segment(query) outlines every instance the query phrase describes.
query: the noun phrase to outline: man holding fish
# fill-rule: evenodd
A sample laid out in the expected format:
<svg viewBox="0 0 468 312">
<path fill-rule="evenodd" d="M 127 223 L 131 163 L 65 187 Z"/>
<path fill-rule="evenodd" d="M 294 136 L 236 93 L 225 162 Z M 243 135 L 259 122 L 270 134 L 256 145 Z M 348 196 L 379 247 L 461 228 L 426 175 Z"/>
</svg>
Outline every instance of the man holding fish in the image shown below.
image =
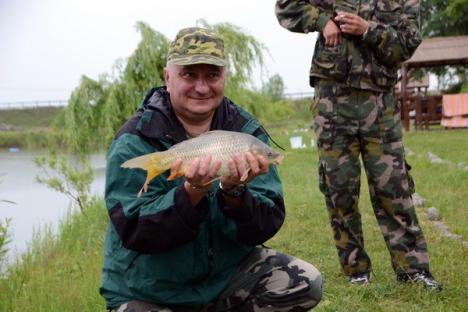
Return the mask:
<svg viewBox="0 0 468 312">
<path fill-rule="evenodd" d="M 112 143 L 108 156 L 106 179 L 106 203 L 110 218 L 106 239 L 101 292 L 109 310 L 130 312 L 157 311 L 306 311 L 317 305 L 322 295 L 322 278 L 317 269 L 307 262 L 265 247 L 261 245 L 277 233 L 284 221 L 285 210 L 281 184 L 275 165 L 281 161 L 282 155 L 269 148 L 268 138 L 260 124 L 249 114 L 224 96 L 224 86 L 227 72 L 223 41 L 215 32 L 200 28 L 187 28 L 181 30 L 171 44 L 164 74 L 166 86 L 151 90 L 135 114 L 126 122 Z"/>
</svg>

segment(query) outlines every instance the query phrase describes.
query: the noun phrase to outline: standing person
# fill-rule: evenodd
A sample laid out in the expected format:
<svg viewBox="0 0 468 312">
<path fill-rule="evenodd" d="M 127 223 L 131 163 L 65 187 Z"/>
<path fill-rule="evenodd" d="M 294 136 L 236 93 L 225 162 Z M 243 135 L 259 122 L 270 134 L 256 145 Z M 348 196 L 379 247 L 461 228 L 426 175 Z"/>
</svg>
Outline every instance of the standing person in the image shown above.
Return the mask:
<svg viewBox="0 0 468 312">
<path fill-rule="evenodd" d="M 310 71 L 310 84 L 316 90 L 311 109 L 314 115 L 314 124 L 319 154 L 319 178 L 320 190 L 324 194 L 342 270 L 352 284 L 366 284 L 370 281 L 371 261 L 364 248 L 361 217 L 358 207 L 361 169 L 359 156 L 361 156 L 367 176 L 372 205 L 391 257 L 392 265 L 398 281 L 422 284 L 430 289 L 438 291 L 442 289 L 430 273 L 426 241 L 418 222 L 411 196 L 414 192 L 414 184 L 409 172 L 410 168 L 405 160 L 399 104 L 394 95 L 394 91 L 399 65 L 411 56 L 422 40 L 419 30 L 419 0 L 329 0 L 325 1 L 303 0 L 277 0 L 276 5 L 276 15 L 281 25 L 290 31 L 304 33 L 317 31 L 318 35 Z"/>
<path fill-rule="evenodd" d="M 215 32 L 200 28 L 187 28 L 181 30 L 171 44 L 164 74 L 166 85 L 150 91 L 135 114 L 127 121 L 114 140 L 108 153 L 105 198 L 110 218 L 105 245 L 102 284 L 100 290 L 109 310 L 123 312 L 165 311 L 305 311 L 317 305 L 322 296 L 322 278 L 316 268 L 309 263 L 271 249 L 259 246 L 276 234 L 284 220 L 285 214 L 281 183 L 275 166 L 269 167 L 265 157 L 256 157 L 249 153 L 234 156 L 229 163 L 231 175 L 210 184 L 221 164 L 209 156 L 194 159 L 187 170 L 185 176 L 172 181 L 166 181 L 168 174 L 162 174 L 151 181 L 146 192 L 137 198 L 138 191 L 146 177 L 145 171 L 120 168 L 122 163 L 136 156 L 169 149 L 173 145 L 211 130 L 226 130 L 248 133 L 267 143 L 268 138 L 257 120 L 223 95 L 227 73 L 223 40 Z M 246 181 L 240 181 L 247 164 L 251 168 Z M 178 159 L 171 168 L 175 171 L 181 163 Z"/>
</svg>

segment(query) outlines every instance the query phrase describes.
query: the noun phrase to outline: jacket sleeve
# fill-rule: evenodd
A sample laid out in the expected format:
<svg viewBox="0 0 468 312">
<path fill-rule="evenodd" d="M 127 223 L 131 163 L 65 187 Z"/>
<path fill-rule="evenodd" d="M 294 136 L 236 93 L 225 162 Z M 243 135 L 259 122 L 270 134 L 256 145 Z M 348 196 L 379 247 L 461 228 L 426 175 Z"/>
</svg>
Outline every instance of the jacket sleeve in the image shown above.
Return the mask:
<svg viewBox="0 0 468 312">
<path fill-rule="evenodd" d="M 137 193 L 144 183 L 146 176 L 146 171 L 138 169 L 126 169 L 119 166 L 126 160 L 154 151 L 151 147 L 136 136 L 129 134 L 124 134 L 113 142 L 108 155 L 106 173 L 106 182 L 105 199 L 111 222 L 119 236 L 125 248 L 144 253 L 156 253 L 174 248 L 194 239 L 198 232 L 198 226 L 208 213 L 208 204 L 206 199 L 202 200 L 196 207 L 192 206 L 182 185 L 178 185 L 173 182 L 166 181 L 166 174 L 162 174 L 151 183 L 147 192 L 137 198 Z"/>
<path fill-rule="evenodd" d="M 239 208 L 232 208 L 228 207 L 220 190 L 216 194 L 218 202 L 218 206 L 225 217 L 234 221 L 236 229 L 230 233 L 230 229 L 227 225 L 224 230 L 227 235 L 233 236 L 242 244 L 251 246 L 258 245 L 263 243 L 275 235 L 283 224 L 285 216 L 285 209 L 281 183 L 275 166 L 270 165 L 269 172 L 256 178 L 248 183 L 246 191 L 243 195 L 243 207 Z M 264 137 L 264 141 L 268 140 Z"/>
<path fill-rule="evenodd" d="M 277 18 L 281 26 L 291 31 L 301 33 L 305 33 L 317 31 L 322 32 L 326 24 L 333 16 L 332 9 L 333 5 L 331 0 L 308 0 L 310 1 L 302 0 L 277 0 L 275 10 Z"/>
<path fill-rule="evenodd" d="M 377 19 L 369 21 L 369 26 L 368 31 L 362 40 L 372 47 L 375 55 L 381 62 L 388 66 L 393 67 L 397 66 L 402 62 L 410 58 L 422 40 L 420 32 L 420 0 L 403 0 L 401 6 L 399 5 L 394 8 L 389 10 L 376 7 L 374 14 Z"/>
</svg>

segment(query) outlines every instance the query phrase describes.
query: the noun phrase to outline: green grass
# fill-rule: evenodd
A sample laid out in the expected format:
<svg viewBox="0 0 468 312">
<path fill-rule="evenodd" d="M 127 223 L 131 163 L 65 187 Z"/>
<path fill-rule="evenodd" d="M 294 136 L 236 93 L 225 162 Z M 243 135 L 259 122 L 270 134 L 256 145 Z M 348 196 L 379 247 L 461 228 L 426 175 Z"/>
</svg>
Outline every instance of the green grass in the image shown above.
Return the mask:
<svg viewBox="0 0 468 312">
<path fill-rule="evenodd" d="M 63 107 L 39 107 L 41 108 L 20 109 L 0 110 L 0 124 L 4 124 L 12 126 L 16 129 L 20 130 L 40 128 L 49 127 L 56 115 L 63 111 Z"/>
<path fill-rule="evenodd" d="M 461 241 L 445 237 L 427 220 L 425 207 L 418 209 L 420 223 L 428 240 L 432 272 L 444 286 L 443 293 L 435 294 L 417 286 L 398 284 L 391 268 L 389 256 L 372 211 L 366 185 L 362 185 L 360 206 L 363 217 L 366 248 L 373 261 L 374 274 L 370 285 L 363 287 L 350 286 L 341 274 L 322 195 L 318 191 L 316 167 L 317 155 L 315 148 L 308 148 L 299 150 L 287 150 L 285 160 L 279 169 L 284 185 L 287 215 L 283 229 L 266 245 L 313 263 L 324 274 L 324 299 L 314 311 L 466 311 L 468 264 L 468 253 Z M 62 234 L 56 238 L 44 230 L 32 243 L 30 252 L 23 256 L 21 262 L 11 268 L 8 275 L 0 281 L 0 310 L 11 311 L 104 311 L 104 302 L 98 293 L 102 255 L 102 246 L 107 217 L 102 200 L 98 200 L 87 210 L 87 214 L 67 218 L 62 225 Z M 452 162 L 463 161 L 463 155 L 468 155 L 468 130 L 413 132 L 405 136 L 406 146 L 416 154 L 408 156 L 417 185 L 417 191 L 428 203 L 426 207 L 435 206 L 440 210 L 442 218 L 452 231 L 463 235 L 466 240 L 468 206 L 466 202 L 468 171 L 461 171 L 454 166 L 430 163 L 425 154 L 429 151 Z M 282 145 L 288 148 L 288 136 L 300 133 L 309 146 L 311 132 L 294 132 L 294 128 L 306 126 L 300 123 L 290 125 L 289 129 L 272 129 L 271 134 Z"/>
<path fill-rule="evenodd" d="M 56 134 L 57 131 L 51 130 L 51 126 L 55 117 L 63 111 L 63 107 L 39 107 L 41 108 L 22 109 L 0 110 L 0 147 L 42 148 L 48 145 L 48 139 Z"/>
<path fill-rule="evenodd" d="M 101 200 L 95 200 L 85 215 L 81 214 L 77 215 L 70 214 L 64 218 L 61 224 L 60 237 L 55 237 L 51 233 L 50 229 L 46 228 L 36 234 L 30 245 L 28 253 L 22 255 L 18 263 L 9 269 L 6 276 L 0 279 L 0 311 L 105 311 L 104 303 L 98 293 L 102 260 L 102 250 L 104 233 L 107 220 L 106 211 Z"/>
</svg>

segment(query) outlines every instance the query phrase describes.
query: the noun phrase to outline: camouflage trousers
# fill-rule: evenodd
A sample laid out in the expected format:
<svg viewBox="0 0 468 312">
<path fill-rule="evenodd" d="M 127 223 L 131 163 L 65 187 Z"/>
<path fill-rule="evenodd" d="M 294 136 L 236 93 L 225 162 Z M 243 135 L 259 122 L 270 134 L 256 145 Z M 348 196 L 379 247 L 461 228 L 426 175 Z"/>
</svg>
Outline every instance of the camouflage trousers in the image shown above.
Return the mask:
<svg viewBox="0 0 468 312">
<path fill-rule="evenodd" d="M 345 275 L 350 276 L 371 271 L 371 261 L 364 248 L 364 240 L 362 230 L 361 216 L 358 206 L 360 191 L 361 165 L 360 156 L 366 173 L 373 210 L 391 256 L 391 263 L 396 274 L 412 273 L 418 271 L 429 271 L 429 262 L 426 242 L 419 224 L 411 197 L 414 192 L 414 183 L 410 174 L 410 167 L 405 161 L 399 105 L 392 92 L 375 92 L 350 88 L 342 84 L 327 80 L 320 80 L 315 89 L 316 95 L 311 107 L 314 116 L 314 124 L 319 154 L 319 187 L 324 195 L 341 267 Z"/>
<path fill-rule="evenodd" d="M 137 301 L 132 301 L 119 307 L 116 312 L 190 312 L 194 311 L 203 312 L 219 312 L 223 311 L 256 312 L 307 311 L 318 304 L 322 296 L 322 277 L 318 270 L 312 265 L 306 262 L 268 248 L 256 247 L 244 261 L 236 274 L 227 287 L 215 301 L 204 307 L 198 308 L 175 306 L 163 306 Z"/>
</svg>

